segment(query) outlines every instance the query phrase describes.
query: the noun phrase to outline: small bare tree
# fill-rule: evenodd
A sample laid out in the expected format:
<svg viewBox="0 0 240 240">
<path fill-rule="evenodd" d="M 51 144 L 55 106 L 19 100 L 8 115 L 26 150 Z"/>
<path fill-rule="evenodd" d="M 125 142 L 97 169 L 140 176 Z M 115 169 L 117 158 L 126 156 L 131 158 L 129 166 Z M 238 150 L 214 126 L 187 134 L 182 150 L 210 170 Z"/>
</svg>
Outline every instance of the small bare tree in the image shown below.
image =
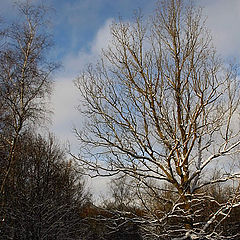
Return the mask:
<svg viewBox="0 0 240 240">
<path fill-rule="evenodd" d="M 102 57 L 96 66 L 90 66 L 76 79 L 76 85 L 80 91 L 85 103 L 80 110 L 88 119 L 83 130 L 75 130 L 81 144 L 80 163 L 87 169 L 93 171 L 92 176 L 105 176 L 123 173 L 135 179 L 141 201 L 148 211 L 148 215 L 142 223 L 151 223 L 144 230 L 150 229 L 150 235 L 157 237 L 161 236 L 165 239 L 175 237 L 191 238 L 204 236 L 208 239 L 217 239 L 221 235 L 217 230 L 216 222 L 224 220 L 230 213 L 233 207 L 239 206 L 239 197 L 234 196 L 223 204 L 218 203 L 216 199 L 206 194 L 206 187 L 218 183 L 224 183 L 238 177 L 238 171 L 232 172 L 227 167 L 223 168 L 225 162 L 230 162 L 230 156 L 239 152 L 240 139 L 239 130 L 239 86 L 238 69 L 235 64 L 226 64 L 217 54 L 212 44 L 211 37 L 203 19 L 201 9 L 194 6 L 191 1 L 173 0 L 160 1 L 154 15 L 147 24 L 138 14 L 132 23 L 123 22 L 113 23 L 111 30 L 113 40 L 108 48 L 103 51 Z M 157 211 L 150 211 L 149 204 L 145 195 L 151 195 L 156 201 L 162 199 L 162 188 L 164 181 L 173 187 L 163 189 L 172 193 L 170 208 L 164 214 Z M 204 212 L 204 204 L 208 203 L 216 204 L 216 210 L 209 213 Z M 212 168 L 220 168 L 219 178 L 215 179 L 211 178 Z"/>
<path fill-rule="evenodd" d="M 103 206 L 108 209 L 115 210 L 113 209 L 122 210 L 127 210 L 131 211 L 136 205 L 136 201 L 134 189 L 132 182 L 130 180 L 132 179 L 128 179 L 127 176 L 119 176 L 119 177 L 112 179 L 111 180 L 109 184 L 109 190 L 107 194 L 103 198 Z"/>
<path fill-rule="evenodd" d="M 46 117 L 46 97 L 51 93 L 51 85 L 50 74 L 56 69 L 57 65 L 47 60 L 46 55 L 47 51 L 51 45 L 50 36 L 46 33 L 47 20 L 46 16 L 47 10 L 44 6 L 37 6 L 30 4 L 30 0 L 17 5 L 20 16 L 18 23 L 14 24 L 7 28 L 5 38 L 0 51 L 0 122 L 0 134 L 2 143 L 0 147 L 4 149 L 8 149 L 8 156 L 7 161 L 4 165 L 5 176 L 1 181 L 0 193 L 3 194 L 5 184 L 11 173 L 11 170 L 14 164 L 14 159 L 15 151 L 19 137 L 30 124 L 38 122 Z"/>
</svg>

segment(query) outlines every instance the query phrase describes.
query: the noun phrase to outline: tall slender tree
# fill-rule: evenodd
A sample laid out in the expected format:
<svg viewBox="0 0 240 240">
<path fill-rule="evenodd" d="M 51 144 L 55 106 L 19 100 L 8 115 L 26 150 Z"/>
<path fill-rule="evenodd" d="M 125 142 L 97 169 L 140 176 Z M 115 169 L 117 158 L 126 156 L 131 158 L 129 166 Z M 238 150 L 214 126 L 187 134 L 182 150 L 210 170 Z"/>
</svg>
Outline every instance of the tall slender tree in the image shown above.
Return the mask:
<svg viewBox="0 0 240 240">
<path fill-rule="evenodd" d="M 0 194 L 3 195 L 6 181 L 10 180 L 11 171 L 15 162 L 15 151 L 20 135 L 33 123 L 35 124 L 46 117 L 47 107 L 46 109 L 47 98 L 51 91 L 51 81 L 50 77 L 52 72 L 57 68 L 57 64 L 50 62 L 47 57 L 47 51 L 51 46 L 51 38 L 47 32 L 47 8 L 42 5 L 37 6 L 30 3 L 30 0 L 17 5 L 19 16 L 18 22 L 11 25 L 7 28 L 6 35 L 4 42 L 0 51 L 0 98 L 1 102 L 0 109 L 1 114 L 0 133 L 2 143 L 0 147 L 8 150 L 8 156 L 4 166 L 4 176 L 0 183 Z"/>
</svg>

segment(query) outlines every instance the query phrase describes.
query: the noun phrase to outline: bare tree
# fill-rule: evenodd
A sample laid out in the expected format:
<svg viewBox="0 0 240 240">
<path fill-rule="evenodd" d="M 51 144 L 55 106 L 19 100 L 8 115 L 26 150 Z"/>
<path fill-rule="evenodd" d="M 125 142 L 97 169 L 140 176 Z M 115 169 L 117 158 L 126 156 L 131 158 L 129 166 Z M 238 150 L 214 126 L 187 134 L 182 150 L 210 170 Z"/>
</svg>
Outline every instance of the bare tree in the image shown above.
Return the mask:
<svg viewBox="0 0 240 240">
<path fill-rule="evenodd" d="M 127 175 L 121 175 L 116 178 L 111 179 L 110 183 L 108 185 L 108 191 L 105 196 L 102 197 L 102 205 L 107 209 L 115 210 L 113 209 L 130 211 L 136 207 L 137 206 L 136 199 L 138 203 L 138 199 L 134 196 L 136 196 L 136 192 L 134 187 L 134 183 L 131 178 L 129 179 Z"/>
<path fill-rule="evenodd" d="M 51 84 L 50 75 L 58 66 L 47 59 L 47 51 L 51 45 L 51 39 L 46 30 L 47 22 L 46 14 L 47 10 L 43 5 L 38 6 L 30 4 L 30 0 L 17 5 L 18 10 L 20 17 L 17 23 L 13 24 L 7 28 L 6 35 L 4 42 L 0 51 L 0 102 L 1 100 L 0 111 L 1 115 L 0 132 L 1 139 L 3 143 L 0 147 L 4 149 L 8 146 L 8 157 L 7 162 L 3 164 L 6 166 L 4 170 L 5 174 L 1 182 L 1 196 L 4 192 L 4 187 L 6 182 L 11 174 L 11 170 L 14 163 L 14 156 L 18 140 L 22 132 L 33 123 L 36 127 L 36 122 L 43 120 L 46 116 L 46 101 L 51 91 Z"/>
<path fill-rule="evenodd" d="M 225 183 L 239 176 L 237 170 L 233 172 L 223 168 L 225 162 L 231 161 L 230 156 L 239 152 L 240 139 L 239 130 L 239 86 L 238 69 L 235 64 L 228 64 L 218 56 L 212 44 L 211 37 L 205 25 L 201 9 L 194 6 L 191 1 L 174 0 L 168 1 L 160 1 L 154 16 L 146 24 L 141 16 L 137 15 L 134 22 L 129 23 L 122 21 L 113 24 L 111 30 L 113 40 L 108 48 L 104 50 L 100 61 L 94 66 L 90 66 L 76 79 L 76 85 L 80 91 L 84 100 L 84 104 L 80 110 L 88 119 L 82 130 L 75 130 L 81 145 L 81 152 L 78 158 L 82 166 L 92 171 L 91 176 L 105 175 L 126 174 L 135 179 L 139 192 L 139 196 L 147 210 L 149 204 L 144 196 L 147 192 L 156 200 L 161 199 L 163 182 L 172 185 L 170 189 L 174 195 L 170 209 L 164 214 L 159 214 L 155 211 L 149 211 L 145 219 L 152 226 L 150 233 L 157 237 L 161 236 L 165 239 L 170 236 L 189 238 L 204 236 L 208 239 L 217 239 L 221 235 L 216 229 L 216 221 L 222 221 L 230 213 L 232 208 L 239 206 L 239 198 L 235 196 L 222 204 L 218 203 L 216 199 L 207 195 L 205 190 L 207 186 L 217 183 Z M 206 215 L 201 214 L 204 210 L 203 205 L 207 202 L 215 202 L 218 206 L 217 210 Z M 216 180 L 206 175 L 212 175 L 211 168 L 219 168 L 221 173 Z M 168 227 L 171 222 L 176 227 Z"/>
<path fill-rule="evenodd" d="M 56 141 L 51 135 L 45 139 L 42 136 L 29 132 L 21 136 L 16 150 L 15 157 L 17 160 L 13 170 L 14 172 L 14 181 L 6 182 L 4 198 L 4 206 L 0 210 L 1 222 L 0 231 L 1 239 L 13 239 L 20 240 L 37 239 L 41 240 L 48 239 L 64 239 L 75 240 L 87 236 L 87 230 L 89 227 L 80 215 L 81 211 L 90 200 L 90 195 L 81 174 L 77 173 L 77 169 L 74 162 L 68 160 L 65 153 L 56 142 Z M 5 155 L 0 155 L 2 159 Z"/>
</svg>

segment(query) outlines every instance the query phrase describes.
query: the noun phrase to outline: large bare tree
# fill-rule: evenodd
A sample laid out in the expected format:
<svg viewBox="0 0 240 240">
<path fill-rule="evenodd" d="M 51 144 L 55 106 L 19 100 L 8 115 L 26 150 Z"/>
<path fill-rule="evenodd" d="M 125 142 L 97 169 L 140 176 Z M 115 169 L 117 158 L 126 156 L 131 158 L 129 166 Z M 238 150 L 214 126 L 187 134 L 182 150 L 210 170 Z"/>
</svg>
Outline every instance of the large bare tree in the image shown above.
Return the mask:
<svg viewBox="0 0 240 240">
<path fill-rule="evenodd" d="M 239 128 L 239 84 L 238 69 L 235 63 L 228 64 L 218 56 L 212 42 L 200 9 L 194 6 L 191 1 L 173 0 L 159 2 L 154 16 L 146 23 L 138 13 L 134 22 L 126 22 L 122 21 L 113 23 L 111 30 L 112 41 L 107 49 L 103 50 L 102 57 L 96 65 L 89 66 L 76 80 L 76 85 L 80 90 L 84 104 L 80 105 L 80 110 L 87 118 L 86 123 L 82 129 L 75 131 L 81 143 L 80 163 L 87 169 L 92 171 L 92 176 L 110 176 L 124 173 L 135 179 L 140 199 L 147 210 L 145 221 L 151 224 L 145 230 L 149 229 L 153 236 L 162 236 L 164 240 L 171 236 L 190 238 L 204 236 L 208 239 L 217 239 L 221 235 L 217 230 L 218 222 L 223 221 L 230 213 L 233 207 L 239 206 L 239 197 L 236 193 L 237 187 L 232 189 L 233 197 L 229 197 L 224 203 L 218 202 L 217 199 L 207 194 L 207 187 L 218 183 L 225 184 L 231 180 L 237 179 L 239 169 L 233 169 L 225 165 L 233 161 L 232 157 L 239 152 L 240 141 Z M 170 206 L 166 212 L 151 208 L 146 194 L 156 201 L 162 201 L 164 183 L 171 185 L 168 189 L 172 194 Z M 207 213 L 202 206 L 207 203 L 214 204 L 213 211 Z M 214 168 L 219 170 L 218 178 L 214 177 Z"/>
</svg>

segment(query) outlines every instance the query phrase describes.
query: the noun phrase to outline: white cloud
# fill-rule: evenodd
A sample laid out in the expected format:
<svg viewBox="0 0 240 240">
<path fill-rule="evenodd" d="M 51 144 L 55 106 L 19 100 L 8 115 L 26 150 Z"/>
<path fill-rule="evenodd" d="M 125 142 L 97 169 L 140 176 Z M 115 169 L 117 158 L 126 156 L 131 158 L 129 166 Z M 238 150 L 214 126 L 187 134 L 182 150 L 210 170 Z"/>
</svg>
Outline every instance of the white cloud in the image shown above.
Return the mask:
<svg viewBox="0 0 240 240">
<path fill-rule="evenodd" d="M 89 180 L 90 184 L 89 186 L 90 190 L 93 194 L 93 200 L 97 203 L 102 203 L 104 196 L 105 198 L 108 193 L 108 185 L 110 182 L 111 178 L 109 177 L 97 177 Z"/>
<path fill-rule="evenodd" d="M 96 37 L 93 42 L 91 48 L 92 53 L 97 53 L 97 54 L 101 53 L 102 49 L 106 48 L 111 42 L 112 38 L 110 30 L 113 19 L 108 19 L 105 23 L 103 27 L 99 30 L 96 36 Z"/>
<path fill-rule="evenodd" d="M 69 142 L 71 145 L 71 150 L 77 154 L 78 145 L 77 140 L 73 132 L 73 126 L 80 127 L 83 120 L 80 115 L 76 108 L 80 101 L 80 96 L 79 92 L 73 83 L 73 79 L 76 78 L 79 73 L 84 67 L 87 63 L 95 62 L 100 54 L 102 49 L 107 47 L 111 40 L 110 27 L 113 19 L 108 19 L 102 27 L 98 31 L 94 39 L 90 44 L 90 51 L 82 50 L 75 54 L 70 54 L 65 57 L 63 61 L 64 72 L 60 73 L 63 75 L 60 77 L 56 77 L 55 82 L 55 87 L 54 92 L 52 98 L 52 106 L 54 111 L 54 115 L 52 121 L 53 123 L 51 129 L 56 135 L 60 140 L 61 142 L 65 143 Z M 106 193 L 106 187 L 108 180 L 105 178 L 98 178 L 93 180 L 89 183 L 93 194 L 96 201 L 101 201 L 98 199 L 101 193 Z"/>
<path fill-rule="evenodd" d="M 240 20 L 240 0 L 210 0 L 212 1 L 206 0 L 201 0 L 200 3 L 204 8 L 204 12 L 207 16 L 207 23 L 212 34 L 214 43 L 217 49 L 222 55 L 227 57 L 230 56 L 235 56 L 240 57 L 240 50 L 239 46 L 240 40 L 239 24 Z"/>
<path fill-rule="evenodd" d="M 79 102 L 80 95 L 74 86 L 72 81 L 77 75 L 88 63 L 95 62 L 101 52 L 102 48 L 106 48 L 111 41 L 110 26 L 113 19 L 108 19 L 102 27 L 98 30 L 93 41 L 89 45 L 89 49 L 82 49 L 75 53 L 68 54 L 63 60 L 64 72 L 61 72 L 62 76 L 56 78 L 55 90 L 52 101 L 55 112 L 52 129 L 60 139 L 65 140 L 63 141 L 69 140 L 72 145 L 77 145 L 72 129 L 74 123 L 77 127 L 81 125 L 82 120 L 80 119 L 80 115 L 75 108 Z M 200 4 L 205 7 L 204 11 L 208 17 L 207 23 L 212 32 L 214 42 L 218 50 L 225 56 L 240 56 L 240 50 L 239 46 L 240 38 L 240 33 L 238 30 L 238 25 L 240 21 L 240 0 L 211 0 L 213 1 L 205 0 L 200 0 Z M 98 196 L 100 191 L 104 192 L 106 188 L 106 179 L 98 179 L 92 182 L 92 191 Z"/>
<path fill-rule="evenodd" d="M 65 142 L 68 141 L 75 146 L 77 145 L 76 139 L 73 133 L 73 125 L 77 126 L 81 125 L 82 120 L 79 113 L 76 108 L 80 101 L 80 96 L 79 92 L 75 86 L 74 87 L 73 81 L 86 64 L 96 61 L 101 52 L 102 48 L 106 48 L 109 43 L 111 38 L 110 31 L 110 26 L 113 19 L 108 19 L 102 27 L 98 31 L 94 39 L 90 44 L 90 49 L 91 50 L 87 51 L 83 49 L 76 54 L 70 54 L 66 56 L 63 60 L 63 65 L 64 71 L 60 72 L 61 76 L 57 76 L 55 80 L 55 85 L 54 92 L 52 98 L 52 107 L 54 111 L 54 115 L 52 121 L 52 125 L 51 129 L 61 141 Z"/>
<path fill-rule="evenodd" d="M 68 55 L 64 58 L 63 63 L 65 69 L 68 74 L 74 73 L 76 77 L 76 73 L 77 75 L 87 64 L 95 62 L 101 53 L 102 49 L 106 48 L 110 42 L 111 40 L 110 27 L 113 20 L 112 19 L 108 19 L 105 23 L 98 31 L 94 39 L 90 44 L 90 49 L 88 52 L 86 49 L 82 49 L 77 53 L 72 53 Z"/>
</svg>

